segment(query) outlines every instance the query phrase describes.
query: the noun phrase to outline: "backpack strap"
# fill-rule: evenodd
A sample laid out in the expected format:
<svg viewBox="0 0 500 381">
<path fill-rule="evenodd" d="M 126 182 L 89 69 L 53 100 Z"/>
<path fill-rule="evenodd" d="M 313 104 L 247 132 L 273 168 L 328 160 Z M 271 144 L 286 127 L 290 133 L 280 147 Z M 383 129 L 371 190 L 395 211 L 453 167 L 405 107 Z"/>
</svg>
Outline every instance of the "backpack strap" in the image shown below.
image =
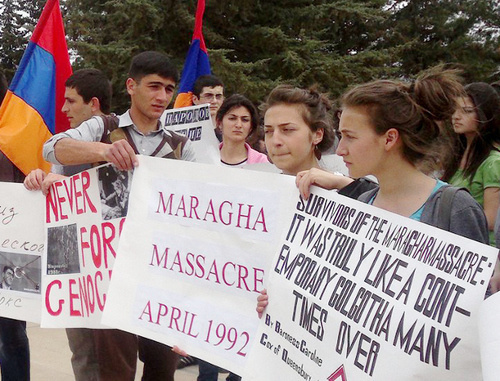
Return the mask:
<svg viewBox="0 0 500 381">
<path fill-rule="evenodd" d="M 101 116 L 104 126 L 104 131 L 100 141 L 107 144 L 111 144 L 116 141 L 124 139 L 128 141 L 131 146 L 136 154 L 140 153 L 139 152 L 128 130 L 127 129 L 119 128 L 119 120 L 116 115 L 112 114 L 113 115 L 105 115 Z"/>
<path fill-rule="evenodd" d="M 150 156 L 166 158 L 179 159 L 181 158 L 184 147 L 189 139 L 185 136 L 169 130 L 163 129 L 163 137 L 157 148 L 153 152 Z M 117 116 L 113 114 L 114 115 L 107 115 L 101 116 L 104 126 L 104 131 L 100 141 L 104 143 L 111 144 L 116 141 L 124 139 L 130 144 L 136 154 L 140 154 L 136 146 L 128 129 L 126 128 L 119 128 L 119 120 Z"/>
<path fill-rule="evenodd" d="M 104 127 L 104 131 L 101 138 L 101 142 L 106 142 L 106 140 L 109 134 L 113 131 L 117 129 L 119 125 L 119 120 L 117 116 L 113 114 L 109 115 L 103 115 L 99 117 L 103 120 Z"/>
<path fill-rule="evenodd" d="M 176 159 L 181 159 L 183 150 L 185 146 L 189 140 L 189 138 L 185 136 L 169 130 L 164 130 L 164 136 L 161 143 L 157 148 L 151 155 L 152 156 L 165 158 Z"/>
<path fill-rule="evenodd" d="M 459 187 L 447 186 L 442 192 L 440 206 L 439 204 L 437 227 L 448 231 L 450 230 L 451 216 L 451 212 L 453 201 L 455 195 L 458 191 L 463 190 L 469 192 L 467 188 Z"/>
<path fill-rule="evenodd" d="M 371 180 L 363 177 L 356 179 L 352 182 L 343 188 L 338 191 L 339 194 L 349 197 L 353 199 L 358 199 L 360 195 L 368 191 L 378 188 L 378 184 Z"/>
</svg>

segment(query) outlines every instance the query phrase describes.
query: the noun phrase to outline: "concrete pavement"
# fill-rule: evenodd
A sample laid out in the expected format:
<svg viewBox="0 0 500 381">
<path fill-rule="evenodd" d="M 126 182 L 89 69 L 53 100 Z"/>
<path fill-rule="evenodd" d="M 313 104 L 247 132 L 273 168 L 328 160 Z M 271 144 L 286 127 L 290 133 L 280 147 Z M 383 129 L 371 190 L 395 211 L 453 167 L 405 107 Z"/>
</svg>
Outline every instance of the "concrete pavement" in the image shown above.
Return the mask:
<svg viewBox="0 0 500 381">
<path fill-rule="evenodd" d="M 74 380 L 70 359 L 71 353 L 68 346 L 66 334 L 64 329 L 42 329 L 37 325 L 28 322 L 28 334 L 30 342 L 31 360 L 31 381 L 69 381 Z M 197 366 L 192 366 L 176 371 L 175 381 L 196 381 L 198 370 Z M 142 374 L 142 363 L 138 360 L 138 368 L 135 381 L 139 381 Z M 225 380 L 226 374 L 219 374 L 219 381 Z"/>
</svg>

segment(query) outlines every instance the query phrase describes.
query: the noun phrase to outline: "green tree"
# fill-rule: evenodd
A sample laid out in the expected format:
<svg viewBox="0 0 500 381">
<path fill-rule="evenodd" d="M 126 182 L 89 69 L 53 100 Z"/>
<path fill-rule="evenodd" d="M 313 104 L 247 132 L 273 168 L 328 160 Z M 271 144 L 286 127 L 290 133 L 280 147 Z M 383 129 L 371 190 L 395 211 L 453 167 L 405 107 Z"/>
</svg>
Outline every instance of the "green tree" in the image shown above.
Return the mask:
<svg viewBox="0 0 500 381">
<path fill-rule="evenodd" d="M 19 4 L 17 0 L 5 0 L 1 2 L 0 9 L 0 27 L 1 31 L 0 36 L 0 65 L 10 83 L 20 61 L 27 43 L 24 32 L 21 31 L 22 23 L 22 17 L 18 14 Z"/>
<path fill-rule="evenodd" d="M 300 86 L 307 86 L 317 83 L 336 94 L 355 78 L 366 79 L 391 73 L 387 51 L 373 51 L 372 46 L 380 33 L 378 26 L 384 19 L 383 1 L 347 1 L 301 0 L 224 2 L 208 0 L 204 20 L 204 32 L 214 73 L 223 79 L 229 92 L 242 92 L 255 101 L 262 100 L 272 87 L 285 80 Z M 123 92 L 124 73 L 131 56 L 141 50 L 152 49 L 168 52 L 181 68 L 192 36 L 196 4 L 195 0 L 174 0 L 166 1 L 144 0 L 107 1 L 67 0 L 67 29 L 71 45 L 80 55 L 75 66 L 94 66 L 103 70 L 113 79 L 115 94 L 115 108 L 123 109 L 127 102 Z"/>
<path fill-rule="evenodd" d="M 167 20 L 172 14 L 170 10 L 175 2 L 158 0 L 111 0 L 105 1 L 83 0 L 66 0 L 66 30 L 70 43 L 70 47 L 77 52 L 77 58 L 74 63 L 74 68 L 93 67 L 103 70 L 111 80 L 113 85 L 113 110 L 122 111 L 128 107 L 129 100 L 125 90 L 125 82 L 131 57 L 138 52 L 146 50 L 155 50 L 167 52 L 176 60 L 165 40 L 169 33 L 175 32 L 169 26 Z"/>
<path fill-rule="evenodd" d="M 39 0 L 0 0 L 0 65 L 6 76 L 10 82 L 15 73 L 23 55 L 35 26 L 39 18 L 44 2 Z"/>
<path fill-rule="evenodd" d="M 500 24 L 499 19 L 500 9 L 498 1 L 482 0 L 471 1 L 465 0 L 439 0 L 417 1 L 413 0 L 408 2 L 395 1 L 390 4 L 391 15 L 386 25 L 388 31 L 381 46 L 391 50 L 395 56 L 394 64 L 399 67 L 398 74 L 403 76 L 414 75 L 422 70 L 440 63 L 451 63 L 463 68 L 468 81 L 486 80 L 499 66 L 500 55 L 496 50 L 500 44 L 499 33 Z"/>
<path fill-rule="evenodd" d="M 436 64 L 449 62 L 463 65 L 469 78 L 487 80 L 498 68 L 499 23 L 498 0 L 432 0 L 426 1 L 348 0 L 242 0 L 237 2 L 207 0 L 204 21 L 204 32 L 213 72 L 224 80 L 228 93 L 241 92 L 258 103 L 277 83 L 288 82 L 302 87 L 316 84 L 336 96 L 353 84 L 386 77 L 408 77 Z M 114 88 L 114 110 L 122 111 L 128 106 L 128 97 L 124 90 L 127 67 L 132 56 L 141 50 L 157 50 L 167 52 L 181 69 L 192 37 L 197 0 L 65 0 L 66 28 L 72 50 L 78 55 L 74 67 L 96 67 L 102 69 L 112 80 Z"/>
<path fill-rule="evenodd" d="M 386 74 L 387 70 L 385 63 L 389 58 L 384 51 L 373 52 L 371 46 L 378 37 L 378 25 L 384 20 L 383 1 L 324 1 L 284 0 L 271 2 L 265 1 L 253 1 L 239 2 L 237 6 L 226 2 L 208 2 L 206 14 L 207 39 L 216 41 L 219 46 L 209 43 L 215 54 L 216 62 L 215 69 L 222 65 L 225 69 L 221 76 L 227 80 L 224 73 L 230 73 L 229 82 L 231 88 L 242 88 L 254 100 L 262 100 L 273 86 L 284 81 L 300 86 L 308 86 L 316 84 L 337 96 L 344 88 L 346 83 L 350 83 L 355 75 L 365 79 Z M 247 65 L 245 76 L 238 75 L 241 71 L 230 70 L 233 64 Z M 368 68 L 361 73 L 350 70 L 362 66 Z M 224 49 L 219 54 L 217 47 Z"/>
</svg>

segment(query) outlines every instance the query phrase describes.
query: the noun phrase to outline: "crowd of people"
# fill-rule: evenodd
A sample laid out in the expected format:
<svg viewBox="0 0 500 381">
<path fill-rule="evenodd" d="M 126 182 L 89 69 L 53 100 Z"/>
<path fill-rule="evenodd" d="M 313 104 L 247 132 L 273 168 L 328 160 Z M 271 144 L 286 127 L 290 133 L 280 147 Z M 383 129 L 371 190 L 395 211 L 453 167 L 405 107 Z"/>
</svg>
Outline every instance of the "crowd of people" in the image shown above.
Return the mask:
<svg viewBox="0 0 500 381">
<path fill-rule="evenodd" d="M 278 85 L 261 105 L 261 114 L 250 100 L 237 93 L 225 98 L 223 81 L 212 75 L 200 77 L 195 84 L 192 97 L 193 104 L 208 103 L 219 145 L 221 165 L 235 167 L 258 163 L 272 163 L 284 175 L 294 176 L 301 195 L 307 200 L 312 184 L 415 220 L 442 228 L 476 241 L 493 245 L 500 245 L 500 210 L 500 84 L 473 83 L 464 85 L 458 72 L 438 67 L 423 73 L 414 81 L 379 80 L 355 86 L 342 95 L 337 105 L 315 88 L 303 89 L 288 85 Z M 137 154 L 192 161 L 194 157 L 193 148 L 186 137 L 164 129 L 160 118 L 170 104 L 178 81 L 178 71 L 166 55 L 156 52 L 144 52 L 133 57 L 125 87 L 130 97 L 130 109 L 120 116 L 110 114 L 111 90 L 109 80 L 97 69 L 77 70 L 67 81 L 63 111 L 70 121 L 71 129 L 54 136 L 45 143 L 43 150 L 45 159 L 54 165 L 48 174 L 39 169 L 33 171 L 23 180 L 27 189 L 47 193 L 53 182 L 88 168 L 94 163 L 109 162 L 121 170 L 128 170 L 137 165 Z M 220 369 L 215 365 L 190 357 L 179 349 L 174 352 L 166 345 L 119 330 L 74 328 L 66 330 L 71 353 L 75 380 L 134 380 L 137 357 L 145 364 L 142 380 L 173 380 L 176 368 L 199 363 L 198 381 L 217 380 Z M 0 359 L 2 380 L 29 380 L 29 350 L 25 323 L 0 317 Z M 341 157 L 350 176 L 326 170 L 323 164 L 324 155 L 333 153 Z M 439 221 L 444 195 L 449 189 L 454 189 L 448 226 L 440 226 Z M 1 181 L 22 181 L 22 176 L 2 157 Z M 257 301 L 257 311 L 260 316 L 271 301 L 264 289 Z M 500 268 L 498 264 L 489 286 L 490 294 L 500 289 Z M 226 380 L 239 380 L 240 376 L 230 373 Z M 259 144 L 263 135 L 264 145 Z"/>
</svg>

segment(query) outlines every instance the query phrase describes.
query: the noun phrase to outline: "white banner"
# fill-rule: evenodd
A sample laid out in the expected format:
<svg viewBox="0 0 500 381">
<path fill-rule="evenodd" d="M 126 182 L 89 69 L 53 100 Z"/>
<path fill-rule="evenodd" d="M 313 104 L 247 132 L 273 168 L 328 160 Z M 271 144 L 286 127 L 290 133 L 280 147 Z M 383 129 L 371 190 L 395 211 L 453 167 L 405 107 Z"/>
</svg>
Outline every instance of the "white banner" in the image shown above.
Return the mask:
<svg viewBox="0 0 500 381">
<path fill-rule="evenodd" d="M 324 190 L 315 188 L 309 200 L 296 202 L 294 215 L 289 221 L 268 280 L 269 305 L 261 322 L 257 344 L 248 359 L 244 380 L 433 380 L 481 380 L 478 329 L 478 313 L 497 255 L 496 249 L 427 225 Z"/>
<path fill-rule="evenodd" d="M 116 255 L 120 233 L 127 212 L 129 188 L 132 176 L 130 172 L 117 171 L 112 165 L 108 164 L 75 175 L 53 184 L 46 199 L 47 255 L 44 262 L 43 287 L 45 296 L 42 311 L 42 327 L 76 327 L 101 328 L 100 322 L 107 296 L 107 291 Z"/>
<path fill-rule="evenodd" d="M 298 192 L 294 184 L 294 177 L 200 164 L 140 156 L 140 165 L 135 171 L 130 197 L 129 212 L 123 232 L 102 323 L 171 345 L 177 345 L 191 354 L 239 374 L 250 351 L 259 321 L 255 311 L 257 296 L 261 290 L 282 232 L 282 222 L 290 219 L 293 211 L 290 207 Z"/>
<path fill-rule="evenodd" d="M 500 292 L 498 292 L 491 296 L 482 303 L 480 311 L 479 330 L 481 349 L 481 355 L 483 374 L 483 381 L 497 381 L 500 373 L 500 362 L 497 360 L 500 352 L 500 326 L 499 322 L 500 312 Z"/>
<path fill-rule="evenodd" d="M 43 226 L 44 208 L 44 198 L 40 192 L 31 192 L 25 189 L 23 184 L 1 182 L 0 187 L 0 198 L 2 202 L 0 208 L 0 269 L 2 276 L 0 284 L 0 316 L 39 323 L 41 318 L 41 278 L 42 260 L 45 244 L 45 234 Z"/>
<path fill-rule="evenodd" d="M 164 123 L 166 129 L 174 131 L 188 137 L 193 145 L 196 157 L 196 162 L 201 163 L 220 165 L 220 158 L 219 143 L 214 131 L 214 125 L 215 121 L 212 122 L 208 103 L 203 105 L 192 106 L 183 108 L 169 109 L 164 112 L 161 119 Z"/>
</svg>

